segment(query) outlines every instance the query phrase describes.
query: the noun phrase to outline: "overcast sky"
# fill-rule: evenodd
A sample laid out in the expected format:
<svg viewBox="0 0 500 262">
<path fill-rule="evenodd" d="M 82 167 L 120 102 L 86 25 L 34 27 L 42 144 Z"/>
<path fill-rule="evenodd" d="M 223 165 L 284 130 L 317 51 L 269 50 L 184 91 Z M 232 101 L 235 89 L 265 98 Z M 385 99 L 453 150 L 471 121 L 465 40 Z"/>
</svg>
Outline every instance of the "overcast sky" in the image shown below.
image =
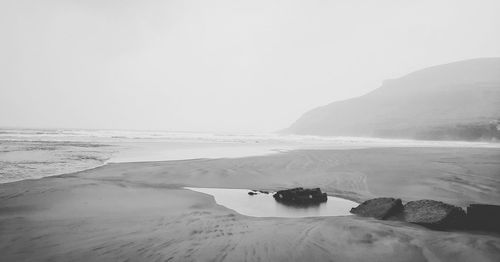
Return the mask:
<svg viewBox="0 0 500 262">
<path fill-rule="evenodd" d="M 500 56 L 500 0 L 470 0 L 466 1 L 452 0 L 409 1 L 395 0 L 338 1 L 332 0 L 175 0 L 0 0 L 0 127 L 37 127 L 169 130 L 182 131 L 255 132 L 275 131 L 286 127 L 308 110 L 334 101 L 361 95 L 380 86 L 384 79 L 399 77 L 414 70 L 438 64 L 479 57 Z"/>
</svg>

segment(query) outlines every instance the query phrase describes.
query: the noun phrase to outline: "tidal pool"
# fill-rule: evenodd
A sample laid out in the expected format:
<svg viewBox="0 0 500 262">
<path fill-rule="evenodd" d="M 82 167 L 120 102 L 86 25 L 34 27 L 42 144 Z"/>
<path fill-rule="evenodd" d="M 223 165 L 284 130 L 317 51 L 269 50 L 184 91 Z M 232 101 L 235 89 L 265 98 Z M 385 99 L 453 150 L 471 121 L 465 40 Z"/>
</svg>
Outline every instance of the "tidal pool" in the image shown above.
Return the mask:
<svg viewBox="0 0 500 262">
<path fill-rule="evenodd" d="M 349 212 L 352 207 L 356 207 L 358 203 L 341 198 L 328 196 L 327 202 L 315 206 L 303 207 L 298 207 L 281 204 L 274 199 L 272 192 L 268 194 L 260 193 L 252 196 L 247 193 L 252 190 L 242 189 L 205 188 L 198 188 L 186 187 L 186 189 L 211 195 L 215 198 L 216 203 L 233 210 L 243 215 L 255 217 L 309 217 L 332 216 L 342 216 L 351 215 Z"/>
</svg>

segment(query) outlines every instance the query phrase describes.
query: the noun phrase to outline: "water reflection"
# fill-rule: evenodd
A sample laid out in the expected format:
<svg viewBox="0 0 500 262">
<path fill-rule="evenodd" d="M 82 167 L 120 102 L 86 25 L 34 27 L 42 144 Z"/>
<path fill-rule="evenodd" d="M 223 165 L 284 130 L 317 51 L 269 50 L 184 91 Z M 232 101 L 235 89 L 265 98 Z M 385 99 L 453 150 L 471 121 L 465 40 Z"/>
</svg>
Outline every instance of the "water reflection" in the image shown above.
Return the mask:
<svg viewBox="0 0 500 262">
<path fill-rule="evenodd" d="M 328 196 L 328 201 L 315 206 L 305 207 L 299 207 L 280 204 L 272 197 L 272 193 L 269 194 L 259 193 L 255 195 L 249 195 L 250 190 L 242 189 L 205 188 L 195 188 L 187 187 L 187 189 L 211 195 L 215 198 L 216 203 L 226 207 L 244 215 L 256 217 L 306 217 L 329 216 L 341 216 L 350 215 L 350 209 L 358 205 L 356 202 L 340 198 Z"/>
</svg>

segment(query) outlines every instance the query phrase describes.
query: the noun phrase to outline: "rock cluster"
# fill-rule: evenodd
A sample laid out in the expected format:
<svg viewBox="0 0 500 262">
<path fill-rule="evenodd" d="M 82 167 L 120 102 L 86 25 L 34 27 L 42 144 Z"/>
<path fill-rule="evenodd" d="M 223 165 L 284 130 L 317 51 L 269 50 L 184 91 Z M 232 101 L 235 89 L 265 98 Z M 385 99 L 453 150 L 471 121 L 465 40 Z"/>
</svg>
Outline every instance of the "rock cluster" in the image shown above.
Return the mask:
<svg viewBox="0 0 500 262">
<path fill-rule="evenodd" d="M 468 207 L 466 213 L 462 208 L 434 200 L 425 200 L 411 201 L 402 206 L 401 199 L 389 198 L 376 198 L 365 201 L 357 207 L 351 209 L 351 213 L 365 217 L 372 217 L 384 220 L 397 220 L 417 224 L 431 228 L 444 230 L 451 229 L 463 229 L 480 230 L 500 232 L 500 206 L 480 204 L 473 204 Z"/>
<path fill-rule="evenodd" d="M 256 195 L 260 193 L 265 194 L 269 194 L 269 192 L 268 191 L 260 190 L 252 190 L 248 192 L 248 195 L 252 195 L 250 196 Z"/>
<path fill-rule="evenodd" d="M 292 189 L 277 191 L 273 196 L 275 200 L 281 203 L 291 205 L 301 205 L 299 206 L 308 205 L 316 205 L 327 201 L 327 194 L 322 192 L 319 188 L 309 189 L 305 189 L 301 187 Z"/>
</svg>

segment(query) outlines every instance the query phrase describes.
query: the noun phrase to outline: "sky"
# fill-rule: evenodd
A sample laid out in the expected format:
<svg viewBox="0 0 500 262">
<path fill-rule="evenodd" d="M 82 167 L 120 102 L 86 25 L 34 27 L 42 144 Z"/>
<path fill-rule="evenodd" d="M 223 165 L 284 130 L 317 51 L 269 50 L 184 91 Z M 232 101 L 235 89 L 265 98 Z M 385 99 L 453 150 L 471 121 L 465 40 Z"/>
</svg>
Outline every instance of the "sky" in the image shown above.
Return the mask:
<svg viewBox="0 0 500 262">
<path fill-rule="evenodd" d="M 415 70 L 435 65 L 473 58 L 500 56 L 500 0 L 376 0 L 246 0 L 43 0 L 0 0 L 0 127 L 160 130 L 206 132 L 271 132 L 286 128 L 308 110 L 336 101 L 358 96 L 379 87 L 383 80 L 400 77 Z"/>
</svg>

